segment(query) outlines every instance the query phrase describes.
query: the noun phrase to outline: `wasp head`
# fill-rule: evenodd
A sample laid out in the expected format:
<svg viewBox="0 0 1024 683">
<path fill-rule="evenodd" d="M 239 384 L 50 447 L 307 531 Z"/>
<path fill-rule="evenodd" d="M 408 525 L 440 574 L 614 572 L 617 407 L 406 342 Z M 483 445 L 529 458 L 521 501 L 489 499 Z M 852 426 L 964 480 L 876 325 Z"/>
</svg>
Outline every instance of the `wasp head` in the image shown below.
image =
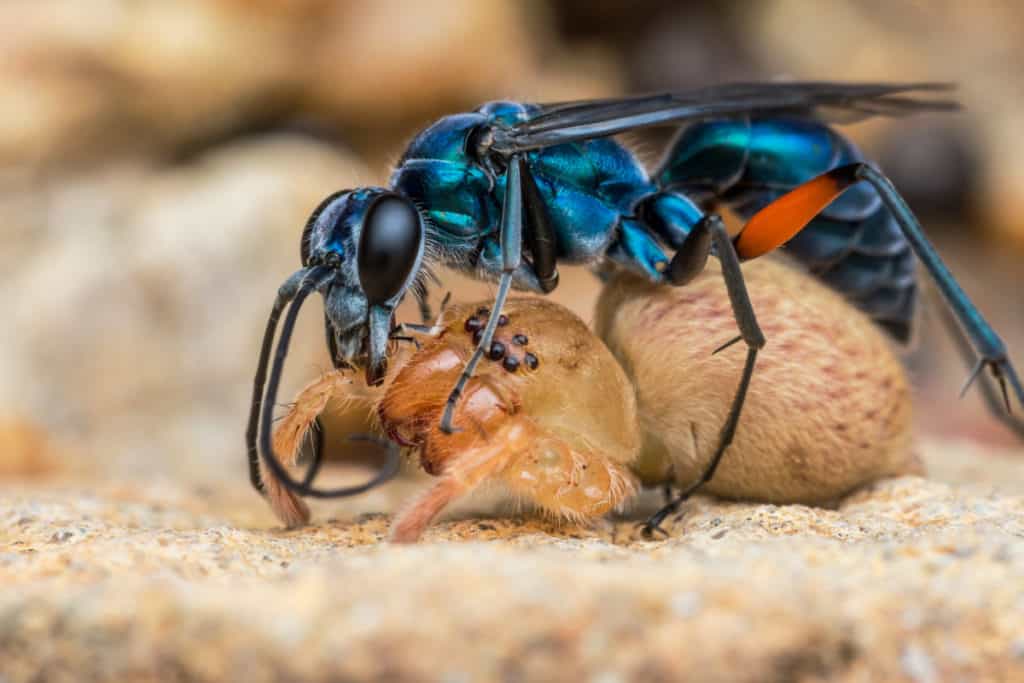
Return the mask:
<svg viewBox="0 0 1024 683">
<path fill-rule="evenodd" d="M 382 382 L 387 366 L 387 349 L 395 309 L 417 278 L 425 249 L 425 234 L 423 220 L 413 201 L 402 195 L 380 187 L 341 191 L 325 199 L 311 216 L 303 233 L 301 247 L 303 267 L 323 269 L 329 273 L 320 292 L 324 295 L 328 343 L 336 367 L 363 367 L 370 385 Z"/>
<path fill-rule="evenodd" d="M 402 195 L 380 187 L 342 191 L 326 198 L 314 212 L 303 231 L 301 245 L 302 267 L 281 285 L 267 323 L 254 380 L 253 398 L 246 435 L 251 481 L 257 490 L 266 491 L 260 471 L 260 460 L 285 487 L 294 493 L 324 497 L 352 495 L 387 479 L 396 470 L 397 450 L 389 455 L 389 465 L 373 481 L 363 486 L 325 491 L 310 486 L 320 463 L 320 448 L 315 449 L 315 463 L 302 483 L 292 480 L 273 454 L 271 439 L 273 412 L 291 336 L 300 308 L 311 293 L 320 292 L 324 297 L 328 341 L 336 367 L 364 367 L 368 384 L 380 384 L 387 369 L 387 353 L 394 311 L 406 291 L 417 283 L 425 250 L 424 220 L 411 200 Z M 282 313 L 285 318 L 275 351 L 272 347 Z"/>
</svg>

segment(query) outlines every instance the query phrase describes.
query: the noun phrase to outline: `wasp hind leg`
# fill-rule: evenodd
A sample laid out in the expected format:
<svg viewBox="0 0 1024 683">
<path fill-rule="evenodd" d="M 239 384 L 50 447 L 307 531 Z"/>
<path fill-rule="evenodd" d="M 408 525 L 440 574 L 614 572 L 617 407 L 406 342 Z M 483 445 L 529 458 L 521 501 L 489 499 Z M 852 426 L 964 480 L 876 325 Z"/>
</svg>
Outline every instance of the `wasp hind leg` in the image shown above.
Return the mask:
<svg viewBox="0 0 1024 683">
<path fill-rule="evenodd" d="M 1010 414 L 1010 392 L 1024 406 L 1024 389 L 1014 367 L 1009 360 L 1005 344 L 960 286 L 924 233 L 914 214 L 888 178 L 878 170 L 862 161 L 835 168 L 803 184 L 769 204 L 753 215 L 735 241 L 736 249 L 742 259 L 754 258 L 777 248 L 792 238 L 844 191 L 859 181 L 865 181 L 873 187 L 895 220 L 903 236 L 920 262 L 930 274 L 956 321 L 965 333 L 975 357 L 964 391 L 987 369 L 999 387 L 1006 412 L 995 410 L 995 415 L 1019 432 L 1020 427 Z"/>
<path fill-rule="evenodd" d="M 1009 360 L 1005 344 L 960 286 L 933 246 L 925 236 L 919 223 L 909 207 L 886 176 L 867 164 L 856 164 L 856 178 L 869 182 L 879 194 L 883 202 L 893 215 L 915 254 L 926 268 L 945 299 L 954 316 L 963 328 L 977 356 L 974 368 L 965 385 L 964 390 L 987 368 L 1000 387 L 1007 413 L 996 412 L 1001 418 L 1010 415 L 1009 393 L 1011 389 L 1019 402 L 1024 406 L 1024 389 L 1014 367 Z M 1011 419 L 1008 424 L 1013 427 L 1014 423 Z"/>
<path fill-rule="evenodd" d="M 997 386 L 997 380 L 989 376 L 977 376 L 972 373 L 968 379 L 976 379 L 984 401 L 990 412 L 1022 438 L 1024 438 L 1024 419 L 1010 413 L 1007 404 L 1006 385 Z M 948 333 L 953 340 L 957 351 L 968 368 L 974 368 L 977 364 L 975 351 L 969 339 L 959 325 L 954 315 L 947 306 L 942 308 L 939 314 Z M 969 388 L 968 384 L 963 389 Z"/>
</svg>

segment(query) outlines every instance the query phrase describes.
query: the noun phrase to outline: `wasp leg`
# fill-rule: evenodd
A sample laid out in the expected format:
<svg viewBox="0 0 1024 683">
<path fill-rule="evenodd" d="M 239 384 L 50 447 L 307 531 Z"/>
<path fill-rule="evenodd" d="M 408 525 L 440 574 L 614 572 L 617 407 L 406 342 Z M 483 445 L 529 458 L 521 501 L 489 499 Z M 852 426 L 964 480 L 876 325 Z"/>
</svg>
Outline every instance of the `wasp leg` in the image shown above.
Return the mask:
<svg viewBox="0 0 1024 683">
<path fill-rule="evenodd" d="M 418 292 L 416 298 L 422 325 L 426 325 L 434 320 L 434 315 L 428 299 L 426 293 L 420 294 Z"/>
<path fill-rule="evenodd" d="M 743 340 L 747 345 L 747 355 L 741 378 L 727 417 L 719 436 L 719 441 L 715 451 L 701 475 L 697 480 L 681 490 L 673 499 L 648 519 L 643 528 L 644 535 L 649 537 L 658 530 L 666 517 L 676 512 L 683 503 L 712 478 L 735 434 L 752 376 L 758 351 L 765 345 L 766 341 L 757 321 L 742 275 L 739 257 L 720 217 L 713 214 L 701 220 L 673 259 L 673 263 L 678 259 L 687 266 L 676 268 L 670 265 L 670 273 L 677 273 L 682 281 L 689 281 L 693 276 L 689 269 L 704 265 L 698 250 L 710 250 L 712 244 L 720 262 L 732 309 Z"/>
<path fill-rule="evenodd" d="M 413 337 L 409 336 L 397 335 L 393 333 L 389 336 L 389 340 L 392 341 L 405 343 L 409 343 L 413 344 L 418 351 L 421 347 L 419 341 Z"/>
<path fill-rule="evenodd" d="M 484 239 L 477 261 L 478 269 L 485 273 L 501 273 L 503 266 L 502 248 L 499 241 L 489 237 Z M 543 294 L 547 293 L 543 287 L 531 264 L 524 259 L 512 275 L 511 288 Z M 528 227 L 524 232 L 524 237 L 529 232 Z"/>
<path fill-rule="evenodd" d="M 737 252 L 743 259 L 754 258 L 781 246 L 799 232 L 845 190 L 860 181 L 865 181 L 873 187 L 895 220 L 904 238 L 931 276 L 959 324 L 966 334 L 976 359 L 965 389 L 987 368 L 1000 387 L 1007 412 L 1010 406 L 1009 389 L 1024 405 L 1024 388 L 1008 358 L 1005 344 L 962 289 L 935 249 L 928 240 L 912 211 L 886 176 L 866 163 L 858 162 L 835 168 L 806 182 L 764 207 L 749 220 L 735 242 Z"/>
<path fill-rule="evenodd" d="M 680 491 L 676 497 L 648 519 L 644 524 L 643 531 L 645 536 L 651 537 L 655 531 L 661 531 L 660 526 L 666 517 L 677 512 L 680 506 L 687 500 L 702 486 L 711 480 L 718 465 L 726 449 L 732 442 L 753 372 L 758 348 L 749 347 L 743 373 L 726 422 L 722 430 L 716 451 L 699 479 Z"/>
<path fill-rule="evenodd" d="M 985 403 L 994 416 L 1024 439 L 1024 420 L 1011 414 L 1006 408 L 1006 402 L 1007 398 L 1005 384 L 998 389 L 993 384 L 993 378 L 986 376 L 976 378 Z M 975 350 L 968 338 L 961 328 L 949 307 L 942 307 L 940 314 L 942 321 L 953 341 L 966 366 L 973 369 L 977 364 Z"/>
<path fill-rule="evenodd" d="M 1024 390 L 1013 366 L 1009 360 L 1005 344 L 960 286 L 935 249 L 925 236 L 919 223 L 909 207 L 886 176 L 867 164 L 857 164 L 856 178 L 869 182 L 881 196 L 883 202 L 892 213 L 915 254 L 926 268 L 970 340 L 974 350 L 978 357 L 974 371 L 968 381 L 967 386 L 987 367 L 999 385 L 1004 397 L 1007 413 L 1010 408 L 1007 384 L 1020 403 L 1024 405 Z"/>
<path fill-rule="evenodd" d="M 803 184 L 765 207 L 751 218 L 736 240 L 736 249 L 742 258 L 753 258 L 780 246 L 801 230 L 819 213 L 844 191 L 859 181 L 865 181 L 873 187 L 894 218 L 908 244 L 929 273 L 956 319 L 966 333 L 977 359 L 966 387 L 987 367 L 1001 388 L 1008 413 L 1009 409 L 1008 386 L 1020 402 L 1024 405 L 1024 389 L 1007 355 L 1005 344 L 962 289 L 935 249 L 928 240 L 912 211 L 886 176 L 866 163 L 859 162 L 835 168 Z"/>
<path fill-rule="evenodd" d="M 479 342 L 447 400 L 440 425 L 441 430 L 448 434 L 454 433 L 452 423 L 455 408 L 478 363 L 490 346 L 506 299 L 512 284 L 513 278 L 522 261 L 522 247 L 524 220 L 523 183 L 522 178 L 528 171 L 522 155 L 513 155 L 508 166 L 505 198 L 502 213 L 500 227 L 501 256 L 502 260 L 498 290 L 486 325 L 483 329 Z"/>
<path fill-rule="evenodd" d="M 528 227 L 524 234 L 531 254 L 531 268 L 541 291 L 546 294 L 554 290 L 559 282 L 559 274 L 557 268 L 557 237 L 553 226 L 547 214 L 546 205 L 531 174 L 526 167 L 521 179 L 524 207 L 527 213 L 525 217 Z"/>
<path fill-rule="evenodd" d="M 438 325 L 423 325 L 411 323 L 400 323 L 393 328 L 390 338 L 393 339 L 399 338 L 407 333 L 431 336 L 437 336 L 444 328 Z"/>
<path fill-rule="evenodd" d="M 434 337 L 438 336 L 444 329 L 440 322 L 439 318 L 444 312 L 450 300 L 451 293 L 447 292 L 442 300 L 438 318 L 425 319 L 423 324 L 419 324 L 403 322 L 396 325 L 392 328 L 389 338 L 391 340 L 413 343 L 419 351 L 421 347 L 414 335 L 420 335 Z M 421 309 L 421 313 L 429 312 L 429 305 L 426 305 L 427 312 Z"/>
<path fill-rule="evenodd" d="M 665 482 L 662 486 L 662 491 L 663 503 L 667 504 L 673 500 L 673 487 L 671 482 Z"/>
</svg>

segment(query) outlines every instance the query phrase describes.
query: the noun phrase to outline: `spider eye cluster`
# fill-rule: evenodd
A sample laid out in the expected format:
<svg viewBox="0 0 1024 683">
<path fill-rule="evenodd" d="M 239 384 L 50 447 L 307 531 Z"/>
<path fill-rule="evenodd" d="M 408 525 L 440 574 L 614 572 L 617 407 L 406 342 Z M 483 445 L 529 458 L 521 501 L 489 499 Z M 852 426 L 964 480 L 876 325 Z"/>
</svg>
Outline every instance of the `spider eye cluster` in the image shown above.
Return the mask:
<svg viewBox="0 0 1024 683">
<path fill-rule="evenodd" d="M 423 228 L 418 211 L 410 200 L 397 194 L 384 194 L 377 198 L 366 210 L 358 246 L 358 274 L 363 291 L 370 304 L 383 304 L 401 292 L 421 253 L 423 240 Z"/>
</svg>

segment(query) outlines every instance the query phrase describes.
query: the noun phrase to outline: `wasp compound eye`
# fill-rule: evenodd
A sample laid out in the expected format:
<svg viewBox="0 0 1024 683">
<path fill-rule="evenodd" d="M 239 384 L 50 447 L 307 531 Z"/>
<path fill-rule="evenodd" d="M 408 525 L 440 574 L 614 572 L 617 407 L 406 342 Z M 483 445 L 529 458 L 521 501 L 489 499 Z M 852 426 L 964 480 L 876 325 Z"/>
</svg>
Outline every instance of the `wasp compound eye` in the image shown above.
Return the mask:
<svg viewBox="0 0 1024 683">
<path fill-rule="evenodd" d="M 367 209 L 360 238 L 358 258 L 360 284 L 369 304 L 383 304 L 398 294 L 402 289 L 419 256 L 423 239 L 423 230 L 418 212 L 410 200 L 394 194 L 389 194 L 381 197 Z"/>
</svg>

